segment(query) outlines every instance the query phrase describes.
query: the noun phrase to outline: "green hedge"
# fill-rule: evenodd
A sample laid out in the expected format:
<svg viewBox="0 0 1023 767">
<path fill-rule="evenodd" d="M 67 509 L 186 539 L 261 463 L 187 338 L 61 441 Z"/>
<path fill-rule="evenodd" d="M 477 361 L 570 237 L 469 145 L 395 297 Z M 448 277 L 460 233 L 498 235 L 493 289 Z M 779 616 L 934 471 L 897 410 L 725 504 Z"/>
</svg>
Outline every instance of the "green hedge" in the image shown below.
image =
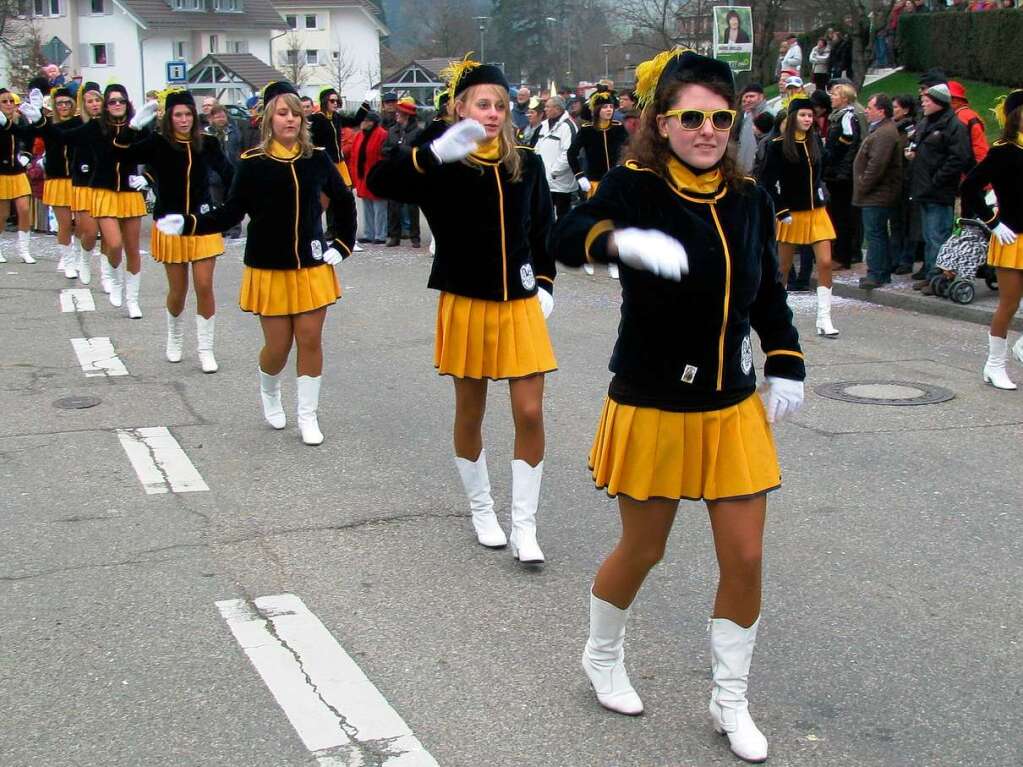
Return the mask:
<svg viewBox="0 0 1023 767">
<path fill-rule="evenodd" d="M 996 11 L 923 13 L 902 14 L 899 21 L 898 39 L 900 61 L 908 70 L 923 71 L 937 67 L 952 75 L 1017 87 L 1023 83 L 1023 11 L 1016 8 Z"/>
</svg>

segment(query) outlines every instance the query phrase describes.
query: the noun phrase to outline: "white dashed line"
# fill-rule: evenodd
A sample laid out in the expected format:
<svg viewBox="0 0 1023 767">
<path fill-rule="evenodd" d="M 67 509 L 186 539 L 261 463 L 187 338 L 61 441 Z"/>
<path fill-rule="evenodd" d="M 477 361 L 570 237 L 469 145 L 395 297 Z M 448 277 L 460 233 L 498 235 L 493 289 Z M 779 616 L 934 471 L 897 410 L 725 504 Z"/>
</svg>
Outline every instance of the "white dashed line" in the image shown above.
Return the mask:
<svg viewBox="0 0 1023 767">
<path fill-rule="evenodd" d="M 116 355 L 112 343 L 108 337 L 97 337 L 95 338 L 72 338 L 71 342 L 86 377 L 119 376 L 127 376 L 128 372 L 122 361 Z"/>
<path fill-rule="evenodd" d="M 216 605 L 232 632 L 304 743 L 323 767 L 353 767 L 372 764 L 388 767 L 437 767 L 437 762 L 425 749 L 402 719 L 316 616 L 310 612 L 299 597 L 292 593 L 258 598 L 251 602 L 241 599 L 218 601 Z"/>
<path fill-rule="evenodd" d="M 65 313 L 74 312 L 78 312 L 95 311 L 95 306 L 92 294 L 90 289 L 62 289 L 60 293 L 60 301 L 61 311 Z"/>
<path fill-rule="evenodd" d="M 208 486 L 171 433 L 164 427 L 148 427 L 133 429 L 118 429 L 116 434 L 147 494 L 158 494 L 209 491 Z"/>
</svg>

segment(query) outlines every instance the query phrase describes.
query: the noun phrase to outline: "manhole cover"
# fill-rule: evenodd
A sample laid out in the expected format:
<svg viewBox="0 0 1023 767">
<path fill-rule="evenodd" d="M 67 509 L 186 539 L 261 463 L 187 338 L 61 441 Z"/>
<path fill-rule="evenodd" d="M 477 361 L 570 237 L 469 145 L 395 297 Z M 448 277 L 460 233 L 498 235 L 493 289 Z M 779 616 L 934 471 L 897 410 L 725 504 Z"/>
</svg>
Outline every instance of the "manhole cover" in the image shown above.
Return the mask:
<svg viewBox="0 0 1023 767">
<path fill-rule="evenodd" d="M 82 395 L 83 396 L 71 396 L 60 399 L 54 402 L 54 406 L 61 409 L 86 409 L 94 407 L 102 403 L 99 397 Z"/>
<path fill-rule="evenodd" d="M 815 387 L 816 393 L 827 398 L 859 404 L 907 406 L 933 404 L 948 401 L 955 397 L 954 392 L 945 388 L 922 383 L 895 381 L 856 381 L 829 383 Z"/>
</svg>

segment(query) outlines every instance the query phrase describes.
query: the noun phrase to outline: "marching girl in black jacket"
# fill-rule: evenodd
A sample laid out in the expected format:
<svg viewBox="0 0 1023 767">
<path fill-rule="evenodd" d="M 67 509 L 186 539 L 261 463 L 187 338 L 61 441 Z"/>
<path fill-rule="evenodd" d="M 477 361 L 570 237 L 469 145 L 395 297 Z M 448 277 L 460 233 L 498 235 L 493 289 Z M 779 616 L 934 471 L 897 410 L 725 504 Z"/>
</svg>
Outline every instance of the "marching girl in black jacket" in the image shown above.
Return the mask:
<svg viewBox="0 0 1023 767">
<path fill-rule="evenodd" d="M 511 554 L 523 563 L 542 563 L 545 557 L 536 540 L 536 515 L 543 469 L 544 435 L 542 412 L 544 375 L 557 367 L 544 319 L 553 307 L 554 263 L 546 244 L 554 213 L 542 161 L 530 150 L 517 146 L 510 114 L 508 84 L 499 68 L 466 60 L 452 65 L 448 70 L 454 123 L 432 142 L 375 165 L 368 179 L 371 191 L 380 197 L 420 205 L 431 225 L 437 249 L 428 286 L 440 291 L 434 363 L 440 374 L 453 376 L 456 405 L 454 432 L 455 461 L 472 509 L 472 519 L 479 544 L 496 549 L 509 543 L 495 516 L 481 431 L 489 380 L 508 380 L 516 432 L 513 468 Z"/>
<path fill-rule="evenodd" d="M 1007 376 L 1006 367 L 1008 353 L 1007 334 L 1023 295 L 1023 90 L 1015 90 L 1008 95 L 995 111 L 1003 128 L 1002 137 L 993 144 L 987 156 L 971 170 L 961 185 L 963 209 L 983 219 L 993 231 L 989 246 L 987 263 L 997 270 L 999 303 L 991 322 L 988 338 L 990 351 L 983 372 L 984 380 L 999 389 L 1015 390 L 1018 386 Z M 985 191 L 989 184 L 993 188 L 997 202 L 997 210 L 992 210 L 985 200 Z M 1012 346 L 1012 355 L 1023 365 L 1023 336 Z"/>
<path fill-rule="evenodd" d="M 83 163 L 83 171 L 91 173 L 91 206 L 89 212 L 97 222 L 103 241 L 103 251 L 111 269 L 109 276 L 110 288 L 109 296 L 112 306 L 119 307 L 124 303 L 130 318 L 139 319 L 142 315 L 139 303 L 141 272 L 140 241 L 142 216 L 146 213 L 145 202 L 140 190 L 148 186 L 145 178 L 137 174 L 137 167 L 128 161 L 122 160 L 113 145 L 120 134 L 128 130 L 135 113 L 124 85 L 110 84 L 104 89 L 102 115 L 77 127 L 63 130 L 49 125 L 44 135 L 58 132 L 71 147 L 90 147 L 94 153 L 92 160 L 94 165 L 86 171 L 87 163 Z M 126 263 L 127 273 L 121 263 Z"/>
<path fill-rule="evenodd" d="M 311 138 L 314 146 L 323 149 L 339 172 L 346 185 L 352 189 L 353 184 L 342 148 L 342 132 L 344 128 L 357 128 L 370 110 L 368 99 L 375 95 L 375 91 L 370 91 L 358 110 L 351 116 L 346 115 L 340 111 L 340 96 L 334 88 L 326 88 L 319 93 L 320 111 L 310 114 L 308 118 Z M 327 235 L 333 238 L 335 213 L 332 208 L 327 208 Z"/>
<path fill-rule="evenodd" d="M 36 263 L 30 252 L 30 226 L 29 203 L 32 194 L 25 167 L 31 162 L 31 155 L 27 149 L 34 135 L 29 123 L 35 122 L 41 116 L 32 112 L 29 104 L 21 105 L 31 110 L 23 116 L 20 112 L 16 95 L 5 88 L 0 88 L 0 221 L 5 222 L 10 215 L 12 202 L 16 212 L 18 229 L 17 240 L 18 255 L 25 264 Z M 0 249 L 0 264 L 7 261 Z M 41 95 L 38 102 L 41 106 Z"/>
<path fill-rule="evenodd" d="M 78 277 L 78 255 L 71 243 L 72 227 L 72 197 L 71 170 L 73 155 L 72 150 L 58 133 L 49 133 L 43 137 L 45 146 L 43 204 L 51 207 L 58 225 L 57 238 L 60 257 L 57 269 L 62 271 L 69 280 Z M 50 91 L 52 111 L 50 122 L 58 127 L 72 127 L 82 123 L 75 115 L 76 103 L 71 91 L 65 87 L 57 87 Z"/>
<path fill-rule="evenodd" d="M 800 245 L 812 245 L 818 273 L 816 328 L 818 335 L 833 337 L 839 335 L 831 320 L 832 286 L 831 242 L 836 235 L 827 211 L 822 183 L 822 149 L 815 122 L 812 101 L 801 97 L 790 102 L 782 135 L 772 139 L 768 146 L 764 172 L 760 181 L 774 199 L 776 209 L 778 250 L 782 273 L 786 278 L 791 268 L 796 247 Z"/>
<path fill-rule="evenodd" d="M 323 359 L 321 336 L 327 308 L 342 295 L 334 266 L 350 254 L 355 238 L 355 200 L 326 152 L 312 146 L 302 105 L 295 87 L 287 82 L 273 82 L 264 87 L 260 145 L 242 154 L 224 206 L 204 213 L 171 213 L 157 220 L 157 227 L 163 234 L 193 236 L 228 231 L 249 216 L 240 299 L 240 309 L 259 315 L 265 342 L 259 357 L 260 389 L 265 419 L 274 429 L 283 429 L 287 422 L 281 402 L 280 377 L 294 342 L 297 346 L 297 419 L 304 444 L 319 445 L 324 439 L 317 418 Z M 321 222 L 321 193 L 337 208 L 337 239 L 325 242 Z"/>
<path fill-rule="evenodd" d="M 118 156 L 132 164 L 147 165 L 145 177 L 153 182 L 156 193 L 154 220 L 172 213 L 197 214 L 208 212 L 212 206 L 208 180 L 210 168 L 221 177 L 225 187 L 230 187 L 233 171 L 216 137 L 201 133 L 195 102 L 191 93 L 178 89 L 167 94 L 159 133 L 150 132 L 140 138 L 133 128 L 125 132 L 113 143 Z M 171 362 L 181 362 L 183 338 L 182 316 L 188 292 L 190 264 L 197 302 L 197 350 L 203 372 L 212 373 L 219 369 L 213 353 L 215 330 L 215 303 L 213 280 L 216 258 L 225 251 L 221 234 L 178 237 L 168 236 L 153 228 L 151 250 L 154 260 L 164 264 L 168 282 L 166 307 L 167 327 L 166 358 Z M 154 101 L 145 105 L 134 122 L 143 129 L 156 114 L 158 104 Z"/>
<path fill-rule="evenodd" d="M 78 115 L 66 121 L 53 123 L 54 130 L 41 132 L 44 142 L 56 141 L 64 145 L 68 151 L 71 190 L 70 208 L 72 212 L 77 249 L 73 263 L 74 270 L 83 286 L 90 284 L 92 272 L 91 265 L 92 254 L 98 238 L 98 224 L 91 214 L 94 190 L 92 186 L 96 170 L 96 147 L 90 143 L 68 144 L 62 135 L 63 131 L 77 129 L 91 120 L 102 119 L 104 103 L 102 91 L 96 83 L 86 81 L 78 90 Z M 104 254 L 99 258 L 102 290 L 108 295 L 111 291 L 112 270 Z M 103 243 L 100 250 L 105 252 Z"/>
<path fill-rule="evenodd" d="M 621 265 L 622 315 L 610 367 L 614 374 L 589 458 L 595 484 L 617 499 L 622 522 L 622 538 L 596 574 L 590 601 L 590 633 L 581 662 L 601 705 L 629 716 L 644 710 L 625 670 L 623 645 L 629 608 L 649 571 L 663 554 L 680 499 L 704 500 L 710 513 L 720 573 L 710 630 L 713 681 L 710 711 L 715 730 L 728 734 L 732 750 L 743 759 L 760 762 L 767 757 L 767 742 L 750 717 L 746 697 L 747 679 L 759 623 L 762 544 L 768 493 L 781 484 L 770 424 L 797 410 L 803 399 L 804 363 L 775 254 L 774 209 L 769 194 L 739 173 L 727 142 L 736 115 L 733 78 L 728 64 L 676 48 L 637 67 L 637 91 L 643 110 L 639 127 L 627 146 L 625 164 L 609 171 L 595 196 L 557 222 L 550 243 L 559 260 L 570 265 L 616 261 Z M 751 330 L 756 331 L 765 354 L 766 410 L 756 392 Z"/>
</svg>

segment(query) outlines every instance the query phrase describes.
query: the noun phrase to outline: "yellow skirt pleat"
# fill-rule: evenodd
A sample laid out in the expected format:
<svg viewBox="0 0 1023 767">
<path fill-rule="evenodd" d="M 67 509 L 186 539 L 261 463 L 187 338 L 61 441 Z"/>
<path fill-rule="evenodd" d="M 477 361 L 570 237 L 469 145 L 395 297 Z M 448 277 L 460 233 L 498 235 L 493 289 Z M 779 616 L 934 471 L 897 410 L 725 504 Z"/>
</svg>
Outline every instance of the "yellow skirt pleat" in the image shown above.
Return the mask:
<svg viewBox="0 0 1023 767">
<path fill-rule="evenodd" d="M 345 184 L 350 188 L 353 186 L 352 180 L 350 176 L 349 170 L 345 162 L 338 162 L 336 166 Z"/>
<path fill-rule="evenodd" d="M 590 199 L 594 197 L 601 182 L 602 181 L 592 181 L 591 179 L 590 183 L 591 185 L 589 190 L 586 194 L 586 199 Z"/>
<path fill-rule="evenodd" d="M 826 208 L 820 207 L 812 210 L 791 212 L 792 222 L 788 224 L 777 223 L 776 232 L 777 241 L 789 244 L 802 245 L 811 244 L 825 240 L 832 240 L 836 238 L 836 234 Z"/>
<path fill-rule="evenodd" d="M 557 363 L 537 296 L 503 302 L 478 299 L 442 292 L 438 303 L 434 363 L 440 374 L 461 378 L 498 380 L 520 378 L 556 370 Z"/>
<path fill-rule="evenodd" d="M 741 403 L 721 410 L 683 413 L 620 404 L 606 397 L 588 461 L 595 484 L 613 497 L 620 493 L 640 501 L 653 498 L 701 500 L 743 499 L 764 493 L 781 486 L 781 477 L 774 442 L 760 397 L 754 393 Z"/>
<path fill-rule="evenodd" d="M 130 218 L 143 216 L 147 213 L 144 199 L 141 193 L 134 191 L 125 191 L 119 192 L 98 188 L 93 190 L 91 213 L 94 218 L 106 217 L 119 218 Z"/>
<path fill-rule="evenodd" d="M 284 270 L 255 268 L 246 266 L 243 272 L 239 302 L 240 308 L 244 311 L 264 316 L 280 316 L 300 314 L 318 309 L 335 303 L 342 295 L 341 287 L 333 267 L 326 264 L 313 267 Z"/>
<path fill-rule="evenodd" d="M 0 200 L 10 200 L 25 196 L 31 195 L 31 188 L 26 173 L 23 172 L 15 174 L 0 174 Z"/>
<path fill-rule="evenodd" d="M 70 178 L 58 178 L 56 179 L 45 179 L 44 184 L 43 195 L 42 200 L 43 204 L 53 207 L 71 207 L 72 203 L 72 187 Z"/>
<path fill-rule="evenodd" d="M 1012 245 L 1004 245 L 993 235 L 990 240 L 987 260 L 987 264 L 995 267 L 1017 269 L 1023 270 L 1023 235 L 1022 233 Z"/>
<path fill-rule="evenodd" d="M 88 187 L 76 186 L 72 185 L 72 192 L 71 203 L 72 211 L 79 212 L 86 212 L 91 214 L 92 205 L 94 193 L 94 188 Z"/>
<path fill-rule="evenodd" d="M 191 236 L 170 236 L 164 234 L 154 226 L 152 231 L 151 244 L 152 257 L 155 261 L 163 263 L 188 263 L 218 256 L 224 252 L 224 244 L 222 236 L 218 234 Z"/>
</svg>

